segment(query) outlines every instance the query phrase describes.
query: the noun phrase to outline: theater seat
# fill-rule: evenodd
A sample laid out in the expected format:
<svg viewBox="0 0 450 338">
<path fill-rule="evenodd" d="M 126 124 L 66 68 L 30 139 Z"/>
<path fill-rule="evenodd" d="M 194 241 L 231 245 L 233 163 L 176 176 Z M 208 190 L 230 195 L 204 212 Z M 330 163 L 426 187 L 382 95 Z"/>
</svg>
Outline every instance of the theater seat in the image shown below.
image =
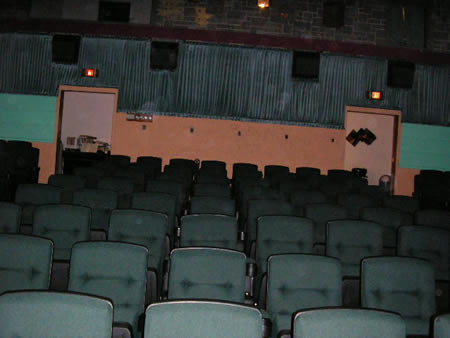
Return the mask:
<svg viewBox="0 0 450 338">
<path fill-rule="evenodd" d="M 334 338 L 338 337 L 343 338 L 405 338 L 405 323 L 401 316 L 397 314 L 388 312 L 365 309 L 332 308 L 327 309 L 307 310 L 296 313 L 293 319 L 293 338 Z"/>
<path fill-rule="evenodd" d="M 110 338 L 112 334 L 113 310 L 113 304 L 108 300 L 87 295 L 64 293 L 32 291 L 28 292 L 16 292 L 0 295 L 0 337 L 31 337 L 36 338 L 59 337 L 85 337 Z"/>
<path fill-rule="evenodd" d="M 267 311 L 272 321 L 272 337 L 276 338 L 278 333 L 283 330 L 289 330 L 291 326 L 291 320 L 293 313 L 299 310 L 318 307 L 342 306 L 341 286 L 342 282 L 341 265 L 337 259 L 333 258 L 315 255 L 293 254 L 287 254 L 283 255 L 274 255 L 268 258 L 267 307 Z"/>
<path fill-rule="evenodd" d="M 83 293 L 106 298 L 112 300 L 114 307 L 114 323 L 126 323 L 126 326 L 130 325 L 134 337 L 142 337 L 142 329 L 139 325 L 140 318 L 144 312 L 148 251 L 144 246 L 125 243 L 96 241 L 98 242 L 81 242 L 74 245 L 70 264 L 69 291 Z"/>
<path fill-rule="evenodd" d="M 261 312 L 257 308 L 238 304 L 228 303 L 213 301 L 206 301 L 186 300 L 184 301 L 173 301 L 153 304 L 148 307 L 146 311 L 145 332 L 145 337 L 158 338 L 188 338 L 212 337 L 219 338 L 231 337 L 248 338 L 257 338 L 266 337 L 263 333 L 263 320 Z"/>
<path fill-rule="evenodd" d="M 444 314 L 436 317 L 435 316 L 434 322 L 433 337 L 436 338 L 450 338 L 450 314 Z"/>
<path fill-rule="evenodd" d="M 405 320 L 407 335 L 419 335 L 428 336 L 430 319 L 435 312 L 435 283 L 434 270 L 431 263 L 421 259 L 406 257 L 374 257 L 364 259 L 361 264 L 361 306 L 369 308 L 395 312 L 399 313 Z"/>
<path fill-rule="evenodd" d="M 20 229 L 21 213 L 21 207 L 17 204 L 6 202 L 0 202 L 0 233 L 18 233 Z"/>
<path fill-rule="evenodd" d="M 7 291 L 18 290 L 44 290 L 49 288 L 53 251 L 53 244 L 51 240 L 38 237 L 16 234 L 0 234 L 0 294 Z"/>
</svg>

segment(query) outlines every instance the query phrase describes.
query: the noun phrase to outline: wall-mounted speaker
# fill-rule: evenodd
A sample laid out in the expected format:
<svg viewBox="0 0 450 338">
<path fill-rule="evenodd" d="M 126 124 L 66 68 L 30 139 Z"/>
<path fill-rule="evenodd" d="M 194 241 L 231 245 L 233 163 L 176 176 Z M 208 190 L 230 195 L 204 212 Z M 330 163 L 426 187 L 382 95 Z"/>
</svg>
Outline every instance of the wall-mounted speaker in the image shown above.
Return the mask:
<svg viewBox="0 0 450 338">
<path fill-rule="evenodd" d="M 130 2 L 121 2 L 103 1 L 99 1 L 98 21 L 119 22 L 129 22 L 130 16 Z"/>
<path fill-rule="evenodd" d="M 405 88 L 409 89 L 413 86 L 415 71 L 415 64 L 410 62 L 405 61 L 393 60 L 388 60 L 388 86 L 390 87 Z"/>
<path fill-rule="evenodd" d="M 306 79 L 317 80 L 319 79 L 320 63 L 320 53 L 316 52 L 312 52 L 294 51 L 293 56 L 292 77 L 295 79 Z"/>
<path fill-rule="evenodd" d="M 80 36 L 70 35 L 54 35 L 52 39 L 52 62 L 56 63 L 71 64 L 77 64 L 78 62 L 80 42 Z"/>
<path fill-rule="evenodd" d="M 151 48 L 151 69 L 164 70 L 169 70 L 173 71 L 177 68 L 178 50 L 178 43 L 174 42 L 152 41 Z"/>
<path fill-rule="evenodd" d="M 345 3 L 342 1 L 334 0 L 324 1 L 323 8 L 323 25 L 329 27 L 338 28 L 344 26 L 345 10 Z"/>
</svg>

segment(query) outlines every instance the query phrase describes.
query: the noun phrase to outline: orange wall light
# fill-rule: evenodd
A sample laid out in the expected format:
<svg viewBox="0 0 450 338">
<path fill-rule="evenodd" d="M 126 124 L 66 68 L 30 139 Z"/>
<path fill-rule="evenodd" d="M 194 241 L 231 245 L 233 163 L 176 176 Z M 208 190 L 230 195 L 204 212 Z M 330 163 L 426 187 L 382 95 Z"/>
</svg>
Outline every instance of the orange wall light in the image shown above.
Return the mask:
<svg viewBox="0 0 450 338">
<path fill-rule="evenodd" d="M 258 0 L 258 7 L 262 9 L 264 9 L 269 7 L 269 0 Z"/>
</svg>

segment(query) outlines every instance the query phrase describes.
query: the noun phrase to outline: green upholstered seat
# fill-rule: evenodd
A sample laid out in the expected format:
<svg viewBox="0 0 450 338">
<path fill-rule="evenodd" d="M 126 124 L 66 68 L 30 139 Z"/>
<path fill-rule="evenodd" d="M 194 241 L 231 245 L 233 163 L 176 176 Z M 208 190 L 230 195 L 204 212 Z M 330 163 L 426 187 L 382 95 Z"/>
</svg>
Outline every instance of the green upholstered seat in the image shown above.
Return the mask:
<svg viewBox="0 0 450 338">
<path fill-rule="evenodd" d="M 309 185 L 307 181 L 304 179 L 297 178 L 290 176 L 289 177 L 289 178 L 282 179 L 279 183 L 279 189 L 284 195 L 285 199 L 290 199 L 291 195 L 296 191 L 306 190 L 309 189 Z"/>
<path fill-rule="evenodd" d="M 379 256 L 383 254 L 383 229 L 381 225 L 372 222 L 357 220 L 338 220 L 328 222 L 327 227 L 326 256 L 334 257 L 340 260 L 342 267 L 342 275 L 346 277 L 360 277 L 360 263 L 363 258 L 368 257 Z"/>
<path fill-rule="evenodd" d="M 239 201 L 239 207 L 240 219 L 247 220 L 249 208 L 249 201 L 258 199 L 269 200 L 284 200 L 284 196 L 283 193 L 277 190 L 273 189 L 268 186 L 263 184 L 259 185 L 251 185 L 243 187 Z"/>
<path fill-rule="evenodd" d="M 145 337 L 158 338 L 166 338 L 170 337 L 185 338 L 202 338 L 206 337 L 223 338 L 235 337 L 244 338 L 262 338 L 262 333 L 263 321 L 261 312 L 254 307 L 237 304 L 211 301 L 203 301 L 188 300 L 184 301 L 173 301 L 153 304 L 148 307 L 146 311 L 145 332 Z"/>
<path fill-rule="evenodd" d="M 97 185 L 98 189 L 109 190 L 115 191 L 118 195 L 118 208 L 128 208 L 131 200 L 131 195 L 134 191 L 135 185 L 133 180 L 129 178 L 125 177 L 105 177 L 98 180 Z"/>
<path fill-rule="evenodd" d="M 290 198 L 291 203 L 295 210 L 297 215 L 301 215 L 304 214 L 303 209 L 305 205 L 309 204 L 322 203 L 326 203 L 326 198 L 325 194 L 318 190 L 296 190 L 291 193 Z"/>
<path fill-rule="evenodd" d="M 135 191 L 139 192 L 144 191 L 148 173 L 148 169 L 138 166 L 131 165 L 126 167 L 121 167 L 116 170 L 115 171 L 113 176 L 116 177 L 131 180 L 134 184 Z"/>
<path fill-rule="evenodd" d="M 54 253 L 53 258 L 56 260 L 70 260 L 71 251 L 72 247 L 76 242 L 89 240 L 91 216 L 91 208 L 74 205 L 59 204 L 57 205 L 45 205 L 36 207 L 33 220 L 33 235 L 39 236 L 51 239 L 54 244 Z"/>
<path fill-rule="evenodd" d="M 99 179 L 106 176 L 105 173 L 105 169 L 100 167 L 86 167 L 80 166 L 82 167 L 77 167 L 73 169 L 73 173 L 75 176 L 79 176 L 85 178 L 86 180 L 86 188 L 95 188 L 97 187 L 97 183 Z"/>
<path fill-rule="evenodd" d="M 309 204 L 305 205 L 304 210 L 304 216 L 313 220 L 315 225 L 315 234 L 314 239 L 315 243 L 325 243 L 326 237 L 326 225 L 328 221 L 335 220 L 346 219 L 348 215 L 347 211 L 344 207 L 333 204 L 325 203 L 317 203 L 315 204 Z"/>
<path fill-rule="evenodd" d="M 226 164 L 224 161 L 212 160 L 203 160 L 201 163 L 201 169 L 213 170 L 220 173 L 225 172 L 226 172 Z"/>
<path fill-rule="evenodd" d="M 170 299 L 210 299 L 235 302 L 244 303 L 245 299 L 246 257 L 243 253 L 236 251 L 214 248 L 207 248 L 194 247 L 190 248 L 184 248 L 174 249 L 170 256 L 170 263 L 168 297 Z"/>
<path fill-rule="evenodd" d="M 162 160 L 160 157 L 148 156 L 139 156 L 136 162 L 138 166 L 143 167 L 152 171 L 153 173 L 152 177 L 156 177 L 157 176 L 161 173 L 162 167 Z"/>
<path fill-rule="evenodd" d="M 337 199 L 337 204 L 342 206 L 346 208 L 348 212 L 348 217 L 354 219 L 359 219 L 360 215 L 360 211 L 362 208 L 373 207 L 377 207 L 377 201 L 368 195 L 360 193 L 346 192 L 348 193 L 342 193 L 338 194 Z"/>
<path fill-rule="evenodd" d="M 262 216 L 258 218 L 257 225 L 256 248 L 256 258 L 258 275 L 261 275 L 267 271 L 267 260 L 269 256 L 277 254 L 298 253 L 313 253 L 313 245 L 314 225 L 312 220 L 300 217 L 292 216 L 280 216 Z"/>
<path fill-rule="evenodd" d="M 193 196 L 203 196 L 222 197 L 231 198 L 231 189 L 229 185 L 227 184 L 205 183 L 197 183 L 193 185 Z"/>
<path fill-rule="evenodd" d="M 425 226 L 401 226 L 398 231 L 398 238 L 397 255 L 402 256 L 407 256 L 421 258 L 429 261 L 434 266 L 436 279 L 439 280 L 448 281 L 450 276 L 449 263 L 449 233 L 447 230 L 435 227 Z"/>
<path fill-rule="evenodd" d="M 406 212 L 410 214 L 414 214 L 418 209 L 419 211 L 419 202 L 416 198 L 408 196 L 398 195 L 395 195 L 391 196 L 387 196 L 384 198 L 383 205 L 386 207 L 397 209 L 401 211 Z"/>
<path fill-rule="evenodd" d="M 337 259 L 323 256 L 299 254 L 286 254 L 269 256 L 268 263 L 267 304 L 267 311 L 272 320 L 272 337 L 275 338 L 280 331 L 290 329 L 292 314 L 302 309 L 332 306 L 341 306 L 342 302 L 341 291 L 342 280 L 340 263 Z"/>
<path fill-rule="evenodd" d="M 228 197 L 202 196 L 193 196 L 190 201 L 189 214 L 218 214 L 230 216 L 235 216 L 236 212 L 236 204 L 235 200 Z"/>
<path fill-rule="evenodd" d="M 138 209 L 147 210 L 167 215 L 168 221 L 168 230 L 170 236 L 175 236 L 176 216 L 176 206 L 177 200 L 176 196 L 167 193 L 153 192 L 132 193 L 131 208 Z"/>
<path fill-rule="evenodd" d="M 202 169 L 201 168 L 197 174 L 196 173 L 195 179 L 195 183 L 198 184 L 215 184 L 226 185 L 230 182 L 229 181 L 227 177 L 226 171 L 220 174 L 219 174 L 214 171 Z"/>
<path fill-rule="evenodd" d="M 395 247 L 397 242 L 397 231 L 400 226 L 405 225 L 411 225 L 413 221 L 411 215 L 398 209 L 391 208 L 387 207 L 370 207 L 361 209 L 360 219 L 364 220 L 374 222 L 379 224 L 383 226 L 383 247 Z"/>
<path fill-rule="evenodd" d="M 154 192 L 167 193 L 176 196 L 177 202 L 176 211 L 177 215 L 181 215 L 184 209 L 187 198 L 187 191 L 185 187 L 182 183 L 176 181 L 168 180 L 152 180 L 147 182 L 146 191 L 149 192 Z"/>
<path fill-rule="evenodd" d="M 128 209 L 117 209 L 112 211 L 110 221 L 110 226 L 108 234 L 108 240 L 124 242 L 137 244 L 145 246 L 149 250 L 148 267 L 155 269 L 158 273 L 162 273 L 162 266 L 165 254 L 165 241 L 168 234 L 168 220 L 167 215 L 146 210 Z"/>
<path fill-rule="evenodd" d="M 385 310 L 399 313 L 404 318 L 406 325 L 406 331 L 407 335 L 428 335 L 430 318 L 435 312 L 435 283 L 434 270 L 431 263 L 421 259 L 406 257 L 376 257 L 364 259 L 361 264 L 361 306 L 369 308 Z"/>
<path fill-rule="evenodd" d="M 0 296 L 0 336 L 5 338 L 10 337 L 32 337 L 36 338 L 59 337 L 85 337 L 110 338 L 112 334 L 113 306 L 111 302 L 105 299 L 85 295 L 65 293 L 32 291 L 28 292 L 18 292 L 8 293 Z"/>
<path fill-rule="evenodd" d="M 238 249 L 238 223 L 236 218 L 231 216 L 221 215 L 204 214 L 202 215 L 186 215 L 181 220 L 181 232 L 180 247 L 186 247 L 197 246 L 222 248 L 236 250 Z"/>
<path fill-rule="evenodd" d="M 289 167 L 280 165 L 266 165 L 264 168 L 264 177 L 269 177 L 281 175 L 289 175 Z"/>
<path fill-rule="evenodd" d="M 20 229 L 21 218 L 21 214 L 22 210 L 20 205 L 12 203 L 6 202 L 0 202 L 0 233 L 18 233 Z"/>
<path fill-rule="evenodd" d="M 289 216 L 294 215 L 294 211 L 291 204 L 287 201 L 279 199 L 255 199 L 253 200 L 249 200 L 248 203 L 247 232 L 246 242 L 249 244 L 256 240 L 257 223 L 257 219 L 262 216 L 271 216 L 275 215 L 282 216 Z"/>
<path fill-rule="evenodd" d="M 404 321 L 400 315 L 388 312 L 365 309 L 332 308 L 321 309 L 301 311 L 295 314 L 293 321 L 293 338 L 300 338 L 306 337 L 311 338 L 334 338 L 338 337 L 345 338 L 405 338 L 405 325 Z"/>
<path fill-rule="evenodd" d="M 118 204 L 118 195 L 115 191 L 99 189 L 81 189 L 73 192 L 73 204 L 90 207 L 92 211 L 91 229 L 107 231 L 109 227 L 109 219 L 112 210 L 117 208 Z"/>
<path fill-rule="evenodd" d="M 445 228 L 450 230 L 450 211 L 443 210 L 439 209 L 422 209 L 424 210 L 419 210 L 415 212 L 414 217 L 414 224 L 421 225 L 425 225 L 441 227 Z"/>
<path fill-rule="evenodd" d="M 34 210 L 37 205 L 50 204 L 57 204 L 61 202 L 62 195 L 63 189 L 61 188 L 45 184 L 19 184 L 16 191 L 15 199 L 15 203 L 16 203 L 22 206 L 22 213 L 21 224 L 25 224 L 28 225 L 32 224 L 32 219 Z"/>
<path fill-rule="evenodd" d="M 444 314 L 438 316 L 434 318 L 433 333 L 433 337 L 436 338 L 450 338 L 450 314 Z"/>
<path fill-rule="evenodd" d="M 79 176 L 64 174 L 54 174 L 49 177 L 48 182 L 49 185 L 57 186 L 63 189 L 61 200 L 62 203 L 72 203 L 73 197 L 73 191 L 80 189 L 85 188 L 86 184 L 86 178 Z"/>
<path fill-rule="evenodd" d="M 72 256 L 70 264 L 69 291 L 83 293 L 107 298 L 112 300 L 114 307 L 114 322 L 125 322 L 131 325 L 134 337 L 140 337 L 138 326 L 139 317 L 144 313 L 148 251 L 144 246 L 118 242 L 99 242 L 83 242 L 75 244 L 72 250 Z"/>
<path fill-rule="evenodd" d="M 44 290 L 49 288 L 51 268 L 52 264 L 53 244 L 51 240 L 38 237 L 15 234 L 0 234 L 0 294 L 6 291 L 40 289 Z"/>
</svg>

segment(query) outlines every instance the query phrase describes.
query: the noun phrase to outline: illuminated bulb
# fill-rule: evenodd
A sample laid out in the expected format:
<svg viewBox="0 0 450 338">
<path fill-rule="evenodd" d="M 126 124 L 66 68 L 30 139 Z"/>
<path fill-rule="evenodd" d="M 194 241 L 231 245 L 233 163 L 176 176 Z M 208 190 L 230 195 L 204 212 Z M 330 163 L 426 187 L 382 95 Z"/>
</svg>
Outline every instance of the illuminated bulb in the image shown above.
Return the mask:
<svg viewBox="0 0 450 338">
<path fill-rule="evenodd" d="M 260 7 L 262 9 L 269 7 L 269 0 L 258 0 L 258 7 Z"/>
</svg>

